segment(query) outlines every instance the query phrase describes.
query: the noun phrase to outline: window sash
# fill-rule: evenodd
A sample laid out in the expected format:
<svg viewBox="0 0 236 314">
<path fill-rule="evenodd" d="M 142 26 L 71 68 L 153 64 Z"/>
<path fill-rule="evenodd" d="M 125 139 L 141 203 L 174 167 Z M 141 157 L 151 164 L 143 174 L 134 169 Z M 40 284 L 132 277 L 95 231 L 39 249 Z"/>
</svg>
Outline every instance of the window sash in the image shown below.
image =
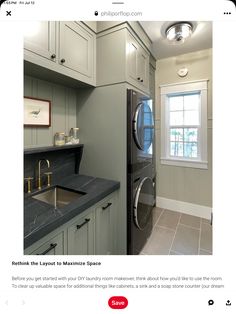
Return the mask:
<svg viewBox="0 0 236 314">
<path fill-rule="evenodd" d="M 200 134 L 201 130 L 200 127 L 196 126 L 182 126 L 172 127 L 172 126 L 167 129 L 168 131 L 166 145 L 167 145 L 166 149 L 168 158 L 180 159 L 187 160 L 200 160 L 201 153 L 200 148 Z M 197 146 L 197 156 L 195 157 L 190 156 L 192 157 L 185 156 L 184 152 L 185 152 L 184 144 L 192 144 L 190 143 L 198 145 Z M 183 156 L 181 156 L 171 155 L 171 143 L 179 143 L 183 145 Z M 184 130 L 186 129 L 196 129 L 197 131 L 197 136 L 196 140 L 190 141 L 185 140 Z M 183 130 L 182 140 L 173 141 L 171 138 L 171 130 L 174 129 L 178 129 Z"/>
<path fill-rule="evenodd" d="M 198 119 L 198 122 L 189 124 L 199 126 L 201 123 L 201 114 L 200 110 L 201 106 L 201 91 L 195 91 L 193 92 L 186 92 L 178 94 L 174 93 L 167 94 L 167 98 L 168 122 L 168 126 L 174 126 L 174 125 L 178 126 L 187 125 L 185 122 L 186 115 L 191 112 L 196 112 L 197 114 L 196 118 Z M 193 95 L 197 95 L 198 97 L 198 101 L 197 105 L 194 109 L 190 109 L 185 107 L 186 105 L 185 97 L 191 96 Z M 171 99 L 176 98 L 182 97 L 182 106 L 180 102 L 179 105 L 181 108 L 182 109 L 172 110 L 171 109 L 171 102 L 170 104 Z M 180 113 L 178 114 L 182 113 L 182 123 L 177 124 L 171 123 L 171 113 Z M 173 114 L 172 115 L 173 118 Z"/>
</svg>

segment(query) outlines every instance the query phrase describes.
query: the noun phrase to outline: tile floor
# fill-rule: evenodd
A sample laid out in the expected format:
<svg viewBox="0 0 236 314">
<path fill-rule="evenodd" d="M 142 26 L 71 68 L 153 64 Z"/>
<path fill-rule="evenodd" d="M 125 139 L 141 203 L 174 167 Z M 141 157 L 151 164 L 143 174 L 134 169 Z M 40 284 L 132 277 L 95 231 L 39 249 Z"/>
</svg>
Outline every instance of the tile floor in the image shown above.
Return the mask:
<svg viewBox="0 0 236 314">
<path fill-rule="evenodd" d="M 180 213 L 165 209 L 155 208 L 153 215 L 153 231 L 142 251 L 140 254 L 147 255 L 212 255 L 212 227 L 209 220 L 185 214 Z"/>
</svg>

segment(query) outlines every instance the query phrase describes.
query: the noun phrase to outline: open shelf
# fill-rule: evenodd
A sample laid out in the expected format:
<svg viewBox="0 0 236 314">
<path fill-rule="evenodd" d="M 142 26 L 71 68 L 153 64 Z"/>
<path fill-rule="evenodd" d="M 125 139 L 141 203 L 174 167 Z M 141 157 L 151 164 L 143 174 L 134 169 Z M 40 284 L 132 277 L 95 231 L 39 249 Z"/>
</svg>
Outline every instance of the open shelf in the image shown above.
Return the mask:
<svg viewBox="0 0 236 314">
<path fill-rule="evenodd" d="M 75 145 L 71 145 L 55 146 L 49 146 L 41 147 L 25 148 L 24 151 L 24 155 L 28 155 L 33 154 L 46 152 L 57 151 L 61 151 L 66 150 L 79 148 L 84 146 L 84 144 L 73 144 Z"/>
</svg>

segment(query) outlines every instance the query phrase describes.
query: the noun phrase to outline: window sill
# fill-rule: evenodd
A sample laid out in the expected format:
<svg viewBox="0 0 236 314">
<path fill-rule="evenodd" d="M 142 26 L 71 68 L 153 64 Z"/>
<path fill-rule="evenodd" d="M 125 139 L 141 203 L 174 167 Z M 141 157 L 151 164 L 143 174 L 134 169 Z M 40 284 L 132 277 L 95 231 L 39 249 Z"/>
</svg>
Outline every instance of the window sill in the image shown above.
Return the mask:
<svg viewBox="0 0 236 314">
<path fill-rule="evenodd" d="M 178 166 L 191 168 L 206 169 L 207 171 L 208 167 L 208 162 L 206 161 L 191 161 L 179 159 L 164 158 L 160 158 L 161 160 L 161 164 L 163 165 Z"/>
</svg>

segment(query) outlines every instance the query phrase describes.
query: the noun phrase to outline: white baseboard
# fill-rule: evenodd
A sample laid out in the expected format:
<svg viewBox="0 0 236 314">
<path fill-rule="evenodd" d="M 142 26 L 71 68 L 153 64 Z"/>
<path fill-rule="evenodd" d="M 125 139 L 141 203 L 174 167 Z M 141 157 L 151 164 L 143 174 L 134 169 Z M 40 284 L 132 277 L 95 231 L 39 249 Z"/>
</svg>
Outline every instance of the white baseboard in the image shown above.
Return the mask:
<svg viewBox="0 0 236 314">
<path fill-rule="evenodd" d="M 156 206 L 162 208 L 171 210 L 199 217 L 207 219 L 211 219 L 212 208 L 210 207 L 200 205 L 196 204 L 179 201 L 177 200 L 169 199 L 161 197 L 156 197 Z"/>
</svg>

